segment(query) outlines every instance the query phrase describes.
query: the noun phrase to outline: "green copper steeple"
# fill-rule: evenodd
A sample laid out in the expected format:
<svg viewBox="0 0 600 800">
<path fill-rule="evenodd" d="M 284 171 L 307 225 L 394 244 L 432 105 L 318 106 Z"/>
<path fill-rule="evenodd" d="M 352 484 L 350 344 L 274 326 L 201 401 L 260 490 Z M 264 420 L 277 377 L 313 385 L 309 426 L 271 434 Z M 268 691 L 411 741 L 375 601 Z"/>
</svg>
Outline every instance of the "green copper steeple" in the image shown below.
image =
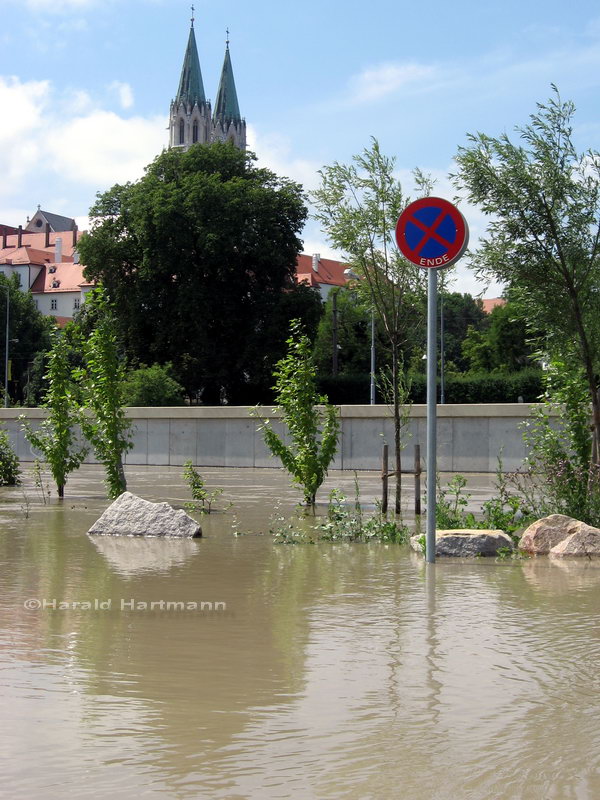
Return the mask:
<svg viewBox="0 0 600 800">
<path fill-rule="evenodd" d="M 196 103 L 200 105 L 206 102 L 198 54 L 194 31 L 193 17 L 178 90 L 175 102 L 177 105 L 183 102 L 191 107 Z"/>
<path fill-rule="evenodd" d="M 214 121 L 220 121 L 224 123 L 235 122 L 240 122 L 241 118 L 230 55 L 229 50 L 229 41 L 227 41 L 226 51 L 221 76 L 220 82 L 216 98 L 213 117 Z"/>
</svg>

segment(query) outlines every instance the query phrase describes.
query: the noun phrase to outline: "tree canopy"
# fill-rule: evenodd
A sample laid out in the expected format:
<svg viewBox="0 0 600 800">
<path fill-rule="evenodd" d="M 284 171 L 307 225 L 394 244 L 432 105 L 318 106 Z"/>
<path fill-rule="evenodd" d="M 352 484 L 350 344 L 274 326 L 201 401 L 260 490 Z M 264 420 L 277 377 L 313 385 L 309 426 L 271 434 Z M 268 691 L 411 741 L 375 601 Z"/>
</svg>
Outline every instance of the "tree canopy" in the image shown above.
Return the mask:
<svg viewBox="0 0 600 800">
<path fill-rule="evenodd" d="M 115 186 L 99 196 L 90 213 L 93 219 L 91 232 L 80 240 L 79 250 L 87 278 L 101 282 L 118 309 L 119 331 L 130 365 L 172 363 L 174 376 L 191 395 L 201 391 L 204 403 L 237 402 L 247 386 L 270 385 L 273 366 L 285 351 L 285 340 L 290 318 L 299 317 L 314 332 L 320 312 L 320 301 L 315 291 L 295 284 L 295 263 L 302 244 L 298 237 L 307 213 L 300 185 L 254 165 L 255 157 L 227 143 L 192 146 L 187 152 L 171 149 L 158 156 L 138 182 Z"/>
<path fill-rule="evenodd" d="M 600 153 L 590 150 L 579 154 L 572 140 L 572 120 L 575 110 L 572 102 L 563 102 L 554 86 L 554 93 L 546 104 L 539 104 L 528 125 L 518 129 L 522 144 L 514 144 L 505 133 L 496 139 L 481 133 L 470 136 L 470 145 L 458 150 L 456 184 L 490 217 L 485 240 L 472 257 L 472 262 L 478 272 L 505 282 L 511 289 L 534 332 L 543 332 L 542 346 L 549 354 L 581 368 L 586 377 L 593 412 L 596 461 L 600 458 L 600 402 L 598 396 L 598 375 L 600 371 L 600 183 Z"/>
</svg>

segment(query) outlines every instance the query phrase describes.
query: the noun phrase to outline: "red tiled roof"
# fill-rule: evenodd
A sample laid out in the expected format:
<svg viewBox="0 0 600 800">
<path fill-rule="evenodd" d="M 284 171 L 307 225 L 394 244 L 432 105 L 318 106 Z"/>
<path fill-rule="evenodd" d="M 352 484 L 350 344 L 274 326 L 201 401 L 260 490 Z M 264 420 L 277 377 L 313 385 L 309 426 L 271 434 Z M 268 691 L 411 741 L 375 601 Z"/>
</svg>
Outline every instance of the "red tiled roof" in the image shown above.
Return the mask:
<svg viewBox="0 0 600 800">
<path fill-rule="evenodd" d="M 63 258 L 72 258 L 74 249 L 73 242 L 73 231 L 53 233 L 49 233 L 49 248 L 45 247 L 46 236 L 45 232 L 37 233 L 23 231 L 21 242 L 23 248 L 30 248 L 36 251 L 48 253 L 52 258 L 54 257 L 56 238 L 62 239 L 62 250 Z M 10 252 L 14 253 L 17 248 L 18 242 L 18 234 L 8 234 L 6 238 L 7 247 L 3 249 L 2 244 L 3 240 L 0 238 L 0 259 L 6 255 L 10 258 Z M 81 232 L 77 231 L 77 238 L 80 238 Z"/>
<path fill-rule="evenodd" d="M 82 265 L 69 262 L 56 263 L 52 262 L 45 265 L 35 280 L 31 287 L 32 294 L 41 293 L 55 293 L 80 291 L 82 284 L 87 285 L 82 274 L 84 268 Z M 54 272 L 50 272 L 50 268 L 56 268 Z"/>
<path fill-rule="evenodd" d="M 347 282 L 344 272 L 348 265 L 332 259 L 319 258 L 318 272 L 315 272 L 312 267 L 312 255 L 302 254 L 298 256 L 296 270 L 297 282 L 306 282 L 313 286 L 320 284 L 324 284 L 338 286 L 344 286 Z"/>
<path fill-rule="evenodd" d="M 28 264 L 43 265 L 51 259 L 50 250 L 40 250 L 27 246 L 23 246 L 19 248 L 10 249 L 8 248 L 4 249 L 0 248 L 0 263 L 10 263 L 14 265 L 26 265 Z"/>
<path fill-rule="evenodd" d="M 496 307 L 505 305 L 507 301 L 503 298 L 488 298 L 486 299 L 482 299 L 483 310 L 485 313 L 489 313 Z"/>
</svg>

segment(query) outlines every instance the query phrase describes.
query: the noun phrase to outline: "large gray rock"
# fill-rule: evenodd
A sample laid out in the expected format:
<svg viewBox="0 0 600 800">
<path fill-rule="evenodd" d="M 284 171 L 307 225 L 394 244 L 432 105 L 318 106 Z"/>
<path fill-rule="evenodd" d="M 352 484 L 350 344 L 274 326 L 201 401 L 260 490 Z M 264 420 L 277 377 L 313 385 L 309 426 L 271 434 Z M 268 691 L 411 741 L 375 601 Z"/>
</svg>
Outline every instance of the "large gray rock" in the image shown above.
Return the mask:
<svg viewBox="0 0 600 800">
<path fill-rule="evenodd" d="M 124 492 L 111 504 L 89 530 L 88 534 L 132 536 L 196 537 L 203 535 L 197 522 L 183 510 L 175 510 L 167 503 L 154 503 L 145 500 L 129 492 Z"/>
<path fill-rule="evenodd" d="M 577 522 L 576 530 L 570 535 L 564 539 L 551 549 L 549 554 L 553 557 L 578 556 L 600 556 L 600 530 L 581 522 Z"/>
<path fill-rule="evenodd" d="M 455 530 L 437 530 L 436 535 L 436 556 L 463 557 L 488 556 L 495 556 L 500 548 L 514 549 L 513 541 L 507 534 L 500 530 L 472 529 L 457 529 Z M 410 541 L 412 548 L 418 552 L 423 552 L 420 536 L 413 536 Z"/>
<path fill-rule="evenodd" d="M 536 555 L 547 554 L 557 545 L 575 532 L 582 523 L 568 516 L 558 514 L 554 514 L 533 522 L 525 531 L 519 542 L 519 549 L 525 552 Z"/>
</svg>

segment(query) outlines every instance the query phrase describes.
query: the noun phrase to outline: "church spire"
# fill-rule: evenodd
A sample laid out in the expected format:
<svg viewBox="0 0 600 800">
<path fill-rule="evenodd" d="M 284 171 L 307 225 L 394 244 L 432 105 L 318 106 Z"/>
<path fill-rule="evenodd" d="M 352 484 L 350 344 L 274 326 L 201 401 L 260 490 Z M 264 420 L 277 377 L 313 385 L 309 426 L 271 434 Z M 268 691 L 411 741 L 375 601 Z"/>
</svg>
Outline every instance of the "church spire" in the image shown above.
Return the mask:
<svg viewBox="0 0 600 800">
<path fill-rule="evenodd" d="M 196 104 L 200 105 L 206 102 L 198 54 L 194 30 L 194 17 L 192 16 L 189 36 L 181 74 L 179 86 L 175 101 L 176 104 L 184 103 L 190 107 L 192 107 Z"/>
<path fill-rule="evenodd" d="M 215 103 L 214 116 L 215 121 L 220 120 L 224 122 L 241 121 L 238 101 L 229 48 L 229 31 L 227 31 L 226 51 L 218 90 Z"/>
<path fill-rule="evenodd" d="M 240 113 L 229 47 L 229 29 L 227 32 L 226 49 L 219 86 L 217 93 L 213 117 L 214 135 L 215 139 L 232 141 L 237 147 L 244 149 L 246 145 L 246 125 Z"/>
</svg>

